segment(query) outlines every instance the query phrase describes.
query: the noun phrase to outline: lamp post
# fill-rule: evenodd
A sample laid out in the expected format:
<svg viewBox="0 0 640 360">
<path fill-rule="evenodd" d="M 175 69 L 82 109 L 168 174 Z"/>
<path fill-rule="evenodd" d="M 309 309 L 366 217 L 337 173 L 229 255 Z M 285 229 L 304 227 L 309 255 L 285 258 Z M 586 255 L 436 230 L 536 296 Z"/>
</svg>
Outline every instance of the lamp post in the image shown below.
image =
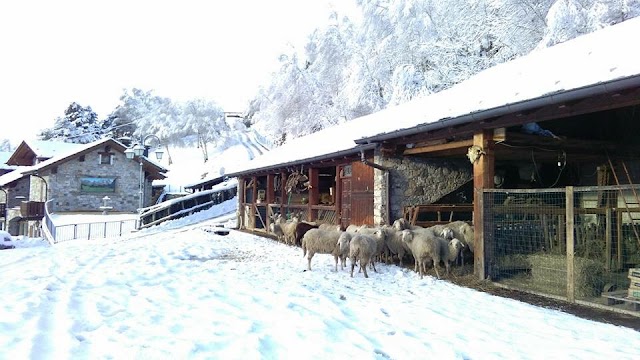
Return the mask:
<svg viewBox="0 0 640 360">
<path fill-rule="evenodd" d="M 148 156 L 146 147 L 145 143 L 148 139 L 153 138 L 157 139 L 158 145 L 155 152 L 157 160 L 162 160 L 163 152 L 160 147 L 161 140 L 157 136 L 153 134 L 148 134 L 148 135 L 140 137 L 140 142 L 133 145 L 125 150 L 125 154 L 128 159 L 132 159 L 137 156 L 139 163 L 139 209 L 142 209 L 144 204 L 144 189 L 145 181 L 143 169 L 143 162 L 142 160 L 143 156 Z"/>
</svg>

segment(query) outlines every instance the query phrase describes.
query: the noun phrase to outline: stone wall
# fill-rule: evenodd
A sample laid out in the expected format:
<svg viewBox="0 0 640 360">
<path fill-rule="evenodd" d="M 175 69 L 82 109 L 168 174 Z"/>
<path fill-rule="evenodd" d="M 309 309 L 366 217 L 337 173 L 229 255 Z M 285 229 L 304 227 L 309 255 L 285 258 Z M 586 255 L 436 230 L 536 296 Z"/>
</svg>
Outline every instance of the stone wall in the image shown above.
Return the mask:
<svg viewBox="0 0 640 360">
<path fill-rule="evenodd" d="M 52 204 L 52 212 L 75 212 L 98 211 L 103 204 L 103 197 L 108 196 L 110 200 L 108 205 L 114 208 L 110 211 L 121 212 L 136 212 L 139 205 L 139 163 L 134 160 L 127 159 L 123 153 L 113 152 L 113 159 L 112 164 L 99 164 L 99 153 L 105 150 L 101 148 L 84 155 L 84 162 L 77 158 L 73 158 L 57 166 L 55 174 L 50 169 L 45 174 L 41 174 L 47 181 L 49 185 L 49 199 L 53 199 Z M 80 181 L 82 177 L 115 177 L 115 192 L 88 193 L 81 190 Z M 151 183 L 145 182 L 145 207 L 151 196 Z"/>
<path fill-rule="evenodd" d="M 388 221 L 392 222 L 403 215 L 404 206 L 427 204 L 431 204 L 462 186 L 473 178 L 473 167 L 469 162 L 462 159 L 458 160 L 430 159 L 414 156 L 406 157 L 385 157 L 377 153 L 373 161 L 389 170 L 388 180 L 389 184 L 388 196 L 390 209 L 387 216 L 386 201 L 387 196 L 385 171 L 376 170 L 374 176 L 375 191 L 374 202 L 374 220 L 376 224 L 384 224 Z"/>
</svg>

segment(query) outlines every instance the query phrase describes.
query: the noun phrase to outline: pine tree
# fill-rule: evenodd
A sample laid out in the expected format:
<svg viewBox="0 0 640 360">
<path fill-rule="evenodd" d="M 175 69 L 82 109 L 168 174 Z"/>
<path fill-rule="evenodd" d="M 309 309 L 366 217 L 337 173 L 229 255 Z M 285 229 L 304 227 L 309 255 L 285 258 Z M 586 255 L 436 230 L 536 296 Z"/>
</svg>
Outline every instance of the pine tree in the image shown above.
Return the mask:
<svg viewBox="0 0 640 360">
<path fill-rule="evenodd" d="M 90 143 L 104 137 L 104 131 L 96 113 L 89 107 L 84 107 L 73 101 L 66 110 L 64 117 L 58 117 L 55 121 L 53 128 L 43 130 L 37 137 L 41 140 L 54 140 L 82 144 Z"/>
</svg>

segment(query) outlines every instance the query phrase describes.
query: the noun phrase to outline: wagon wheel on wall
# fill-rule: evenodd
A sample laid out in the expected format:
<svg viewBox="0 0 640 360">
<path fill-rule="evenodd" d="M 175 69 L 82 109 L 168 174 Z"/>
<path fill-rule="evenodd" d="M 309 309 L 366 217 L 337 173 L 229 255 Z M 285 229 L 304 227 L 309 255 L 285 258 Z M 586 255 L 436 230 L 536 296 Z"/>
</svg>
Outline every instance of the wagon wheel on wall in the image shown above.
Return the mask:
<svg viewBox="0 0 640 360">
<path fill-rule="evenodd" d="M 309 188 L 309 180 L 307 176 L 303 174 L 296 171 L 289 176 L 286 183 L 285 188 L 287 193 L 293 193 L 291 192 L 301 193 Z"/>
</svg>

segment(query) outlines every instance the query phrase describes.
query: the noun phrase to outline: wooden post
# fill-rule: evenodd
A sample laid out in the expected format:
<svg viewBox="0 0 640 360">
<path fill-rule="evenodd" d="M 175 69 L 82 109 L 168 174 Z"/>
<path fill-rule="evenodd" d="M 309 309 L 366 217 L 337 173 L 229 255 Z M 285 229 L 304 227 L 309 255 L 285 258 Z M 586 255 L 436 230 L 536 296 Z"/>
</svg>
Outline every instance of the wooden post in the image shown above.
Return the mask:
<svg viewBox="0 0 640 360">
<path fill-rule="evenodd" d="M 238 182 L 238 199 L 239 203 L 238 210 L 239 210 L 238 214 L 238 218 L 237 225 L 239 229 L 244 229 L 246 224 L 244 224 L 245 214 L 245 178 L 239 177 Z"/>
<path fill-rule="evenodd" d="M 608 205 L 605 209 L 605 255 L 606 257 L 605 262 L 605 266 L 607 271 L 612 271 L 612 266 L 611 262 L 612 258 L 612 250 L 613 246 L 612 241 L 612 210 Z"/>
<path fill-rule="evenodd" d="M 617 266 L 617 270 L 622 270 L 623 266 L 622 245 L 623 240 L 622 219 L 622 212 L 617 210 L 616 211 L 616 216 L 617 222 L 616 220 L 617 234 L 617 260 L 618 258 Z M 634 226 L 632 220 L 631 225 Z"/>
<path fill-rule="evenodd" d="M 491 252 L 484 251 L 492 248 L 492 244 L 486 244 L 484 234 L 482 213 L 483 209 L 482 199 L 479 195 L 484 189 L 493 188 L 495 158 L 494 149 L 494 145 L 492 140 L 493 130 L 482 130 L 474 135 L 473 142 L 474 146 L 480 147 L 482 154 L 473 164 L 474 188 L 474 243 L 475 247 L 474 256 L 474 272 L 482 281 L 488 276 L 488 265 L 491 261 Z"/>
<path fill-rule="evenodd" d="M 272 213 L 271 209 L 271 204 L 273 203 L 275 195 L 274 186 L 274 180 L 275 174 L 267 174 L 266 195 L 265 199 L 266 207 L 266 229 L 270 229 L 271 219 Z"/>
<path fill-rule="evenodd" d="M 250 229 L 255 230 L 256 226 L 255 225 L 255 220 L 257 209 L 256 205 L 255 205 L 257 201 L 257 185 L 258 179 L 255 175 L 252 178 L 252 198 L 250 206 L 251 210 L 250 220 L 248 225 Z"/>
<path fill-rule="evenodd" d="M 282 171 L 280 174 L 281 178 L 281 183 L 280 181 L 281 187 L 280 191 L 281 195 L 280 208 L 280 213 L 284 215 L 286 215 L 286 210 L 285 212 L 284 206 L 287 202 L 287 197 L 288 195 L 286 191 L 286 185 L 287 179 L 288 177 L 286 172 Z"/>
<path fill-rule="evenodd" d="M 336 215 L 335 218 L 336 224 L 342 226 L 342 216 L 341 212 L 342 200 L 342 187 L 341 172 L 342 166 L 336 166 L 335 186 L 334 195 L 334 210 Z"/>
<path fill-rule="evenodd" d="M 319 201 L 319 172 L 318 168 L 309 167 L 309 177 L 308 202 L 308 207 L 307 211 L 309 215 L 308 221 L 313 221 L 317 219 L 317 210 L 312 209 L 312 206 L 318 205 Z"/>
<path fill-rule="evenodd" d="M 567 261 L 567 299 L 571 302 L 575 302 L 575 286 L 574 275 L 575 271 L 574 266 L 574 190 L 572 186 L 567 186 L 566 189 L 566 247 L 567 251 L 566 255 Z"/>
</svg>

